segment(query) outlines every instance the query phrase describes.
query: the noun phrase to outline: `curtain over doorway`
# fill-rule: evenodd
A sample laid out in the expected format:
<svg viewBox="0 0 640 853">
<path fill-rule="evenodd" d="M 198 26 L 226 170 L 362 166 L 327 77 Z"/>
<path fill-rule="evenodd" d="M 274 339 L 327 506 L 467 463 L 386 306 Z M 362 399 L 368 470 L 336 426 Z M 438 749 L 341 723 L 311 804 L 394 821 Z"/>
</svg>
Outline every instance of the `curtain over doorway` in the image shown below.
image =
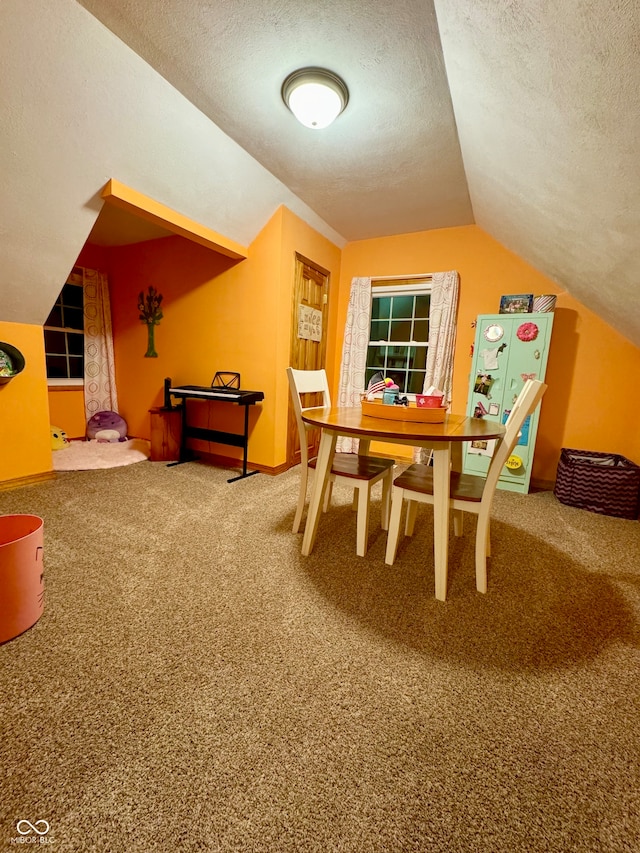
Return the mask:
<svg viewBox="0 0 640 853">
<path fill-rule="evenodd" d="M 100 271 L 83 268 L 84 312 L 84 389 L 85 413 L 87 422 L 95 413 L 102 411 L 118 411 L 111 313 L 107 278 L 106 274 Z"/>
</svg>

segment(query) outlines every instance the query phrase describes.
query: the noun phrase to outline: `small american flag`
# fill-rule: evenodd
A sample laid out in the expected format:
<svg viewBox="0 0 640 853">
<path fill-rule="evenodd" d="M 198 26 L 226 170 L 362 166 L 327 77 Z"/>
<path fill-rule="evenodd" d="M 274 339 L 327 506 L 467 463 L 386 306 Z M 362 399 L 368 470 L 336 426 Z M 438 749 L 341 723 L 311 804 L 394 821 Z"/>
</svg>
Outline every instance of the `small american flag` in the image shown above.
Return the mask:
<svg viewBox="0 0 640 853">
<path fill-rule="evenodd" d="M 367 387 L 366 395 L 369 400 L 375 393 L 384 389 L 385 387 L 385 380 L 383 376 L 382 372 L 376 372 L 371 378 Z"/>
</svg>

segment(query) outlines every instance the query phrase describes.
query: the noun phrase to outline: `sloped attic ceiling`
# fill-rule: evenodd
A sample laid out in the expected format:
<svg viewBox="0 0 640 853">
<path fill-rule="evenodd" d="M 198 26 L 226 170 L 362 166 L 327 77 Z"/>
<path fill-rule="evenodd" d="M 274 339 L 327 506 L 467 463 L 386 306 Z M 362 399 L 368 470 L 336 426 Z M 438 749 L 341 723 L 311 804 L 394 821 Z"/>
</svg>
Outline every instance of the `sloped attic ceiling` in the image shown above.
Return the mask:
<svg viewBox="0 0 640 853">
<path fill-rule="evenodd" d="M 3 168 L 3 220 L 0 230 L 2 320 L 42 323 L 99 213 L 101 186 L 112 176 L 238 242 L 248 244 L 279 204 L 285 204 L 340 247 L 346 240 L 475 223 L 570 292 L 634 342 L 640 345 L 640 184 L 638 146 L 640 126 L 640 21 L 636 0 L 565 0 L 560 4 L 506 0 L 401 0 L 387 4 L 356 0 L 166 0 L 156 5 L 134 0 L 4 0 L 0 7 L 0 71 L 4 86 L 0 155 Z M 328 67 L 343 76 L 352 94 L 347 110 L 331 128 L 319 133 L 300 127 L 281 102 L 280 87 L 288 72 L 310 63 Z"/>
<path fill-rule="evenodd" d="M 570 292 L 633 341 L 640 344 L 640 179 L 638 141 L 640 129 L 639 15 L 637 0 L 565 0 L 561 3 L 482 0 L 400 0 L 387 4 L 358 0 L 246 0 L 194 3 L 190 0 L 164 0 L 160 7 L 140 0 L 80 0 L 84 6 L 145 59 L 192 102 L 348 240 L 475 223 Z M 298 126 L 280 100 L 280 85 L 289 72 L 305 65 L 322 65 L 341 75 L 350 89 L 351 102 L 339 121 L 322 133 Z"/>
</svg>

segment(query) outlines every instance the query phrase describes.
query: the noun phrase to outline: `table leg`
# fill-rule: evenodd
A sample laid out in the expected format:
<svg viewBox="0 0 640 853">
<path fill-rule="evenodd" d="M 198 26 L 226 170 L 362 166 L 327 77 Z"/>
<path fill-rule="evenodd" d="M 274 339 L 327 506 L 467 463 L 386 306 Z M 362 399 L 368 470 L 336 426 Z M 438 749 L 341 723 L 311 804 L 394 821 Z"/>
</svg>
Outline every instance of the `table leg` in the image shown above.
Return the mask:
<svg viewBox="0 0 640 853">
<path fill-rule="evenodd" d="M 455 472 L 462 473 L 463 467 L 462 454 L 463 442 L 459 441 L 456 441 L 451 448 L 451 470 Z"/>
<path fill-rule="evenodd" d="M 446 601 L 448 556 L 448 533 L 450 482 L 451 447 L 449 442 L 434 444 L 433 468 L 434 506 L 434 556 L 435 578 L 435 597 L 439 600 Z"/>
<path fill-rule="evenodd" d="M 307 557 L 312 551 L 315 541 L 320 515 L 334 457 L 337 435 L 323 430 L 321 436 L 312 491 L 308 510 L 303 539 L 302 554 Z"/>
<path fill-rule="evenodd" d="M 358 456 L 370 456 L 370 449 L 371 439 L 361 438 L 358 442 Z M 360 497 L 364 492 L 358 489 L 354 489 L 352 497 L 352 509 L 354 512 L 358 512 L 358 505 Z M 358 518 L 360 518 L 359 514 Z"/>
</svg>

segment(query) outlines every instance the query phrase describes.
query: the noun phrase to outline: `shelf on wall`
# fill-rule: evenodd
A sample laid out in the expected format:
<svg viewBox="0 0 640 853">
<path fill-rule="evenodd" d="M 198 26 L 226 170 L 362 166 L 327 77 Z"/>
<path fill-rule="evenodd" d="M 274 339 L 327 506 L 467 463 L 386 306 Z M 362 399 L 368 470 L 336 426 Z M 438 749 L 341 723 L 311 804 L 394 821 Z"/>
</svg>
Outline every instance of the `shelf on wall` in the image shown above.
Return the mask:
<svg viewBox="0 0 640 853">
<path fill-rule="evenodd" d="M 14 346 L 6 342 L 0 341 L 0 384 L 5 384 L 20 373 L 25 368 L 25 360 L 23 354 Z"/>
<path fill-rule="evenodd" d="M 144 219 L 167 230 L 232 259 L 243 260 L 247 258 L 248 248 L 216 232 L 123 184 L 115 179 L 110 179 L 102 190 L 101 196 L 108 203 Z"/>
</svg>

